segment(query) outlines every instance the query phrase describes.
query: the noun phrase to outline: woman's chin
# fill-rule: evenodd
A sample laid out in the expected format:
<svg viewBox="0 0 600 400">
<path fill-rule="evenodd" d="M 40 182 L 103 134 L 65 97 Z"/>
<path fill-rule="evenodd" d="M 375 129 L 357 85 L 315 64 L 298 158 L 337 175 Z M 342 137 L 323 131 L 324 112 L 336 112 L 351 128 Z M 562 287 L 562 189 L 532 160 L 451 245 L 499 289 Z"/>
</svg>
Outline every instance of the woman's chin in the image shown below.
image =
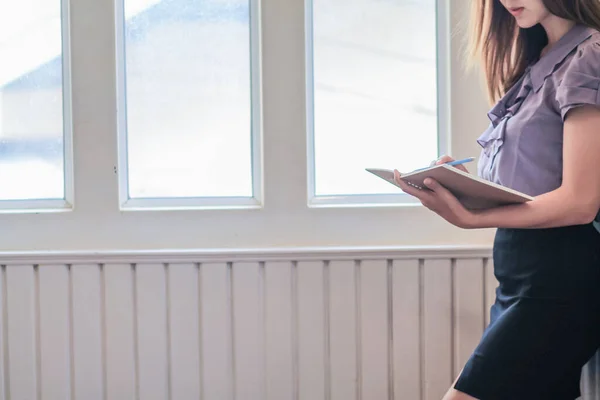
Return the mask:
<svg viewBox="0 0 600 400">
<path fill-rule="evenodd" d="M 526 19 L 517 19 L 516 21 L 518 26 L 521 28 L 526 29 L 533 27 L 538 24 L 538 21 L 534 21 Z"/>
</svg>

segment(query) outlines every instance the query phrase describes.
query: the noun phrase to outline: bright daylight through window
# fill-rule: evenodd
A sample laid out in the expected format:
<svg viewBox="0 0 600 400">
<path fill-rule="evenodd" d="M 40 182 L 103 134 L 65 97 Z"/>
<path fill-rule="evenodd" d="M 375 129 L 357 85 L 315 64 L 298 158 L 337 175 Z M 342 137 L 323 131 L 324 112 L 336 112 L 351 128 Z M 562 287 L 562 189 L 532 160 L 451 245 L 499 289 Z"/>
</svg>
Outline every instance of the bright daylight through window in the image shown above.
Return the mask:
<svg viewBox="0 0 600 400">
<path fill-rule="evenodd" d="M 438 102 L 436 44 L 437 27 L 436 16 L 436 1 L 430 0 L 312 0 L 312 54 L 314 103 L 313 107 L 314 191 L 316 196 L 400 193 L 399 189 L 365 172 L 366 167 L 396 168 L 402 171 L 408 171 L 419 167 L 438 156 Z"/>
<path fill-rule="evenodd" d="M 131 199 L 200 197 L 253 197 L 253 121 L 252 102 L 252 82 L 250 0 L 124 0 L 125 13 L 123 79 L 126 116 L 121 120 L 125 127 L 127 154 L 127 197 Z"/>
<path fill-rule="evenodd" d="M 121 201 L 158 201 L 165 207 L 177 206 L 168 199 L 203 199 L 214 205 L 251 204 L 244 201 L 260 196 L 262 185 L 260 131 L 261 99 L 258 60 L 265 57 L 258 47 L 258 1 L 244 0 L 117 0 L 117 84 Z M 418 167 L 439 155 L 438 136 L 437 6 L 435 0 L 307 0 L 308 97 L 310 193 L 320 196 L 400 193 L 398 189 L 363 171 L 368 167 L 397 168 L 404 171 Z M 68 199 L 71 172 L 68 44 L 64 18 L 67 2 L 56 0 L 23 0 L 0 2 L 0 200 Z M 106 71 L 99 70 L 100 79 L 108 80 Z M 92 77 L 91 71 L 79 71 L 80 76 Z"/>
<path fill-rule="evenodd" d="M 0 1 L 0 200 L 56 200 L 65 198 L 65 139 L 64 119 L 62 29 L 61 18 L 62 12 L 60 0 L 17 0 L 19 1 Z"/>
</svg>

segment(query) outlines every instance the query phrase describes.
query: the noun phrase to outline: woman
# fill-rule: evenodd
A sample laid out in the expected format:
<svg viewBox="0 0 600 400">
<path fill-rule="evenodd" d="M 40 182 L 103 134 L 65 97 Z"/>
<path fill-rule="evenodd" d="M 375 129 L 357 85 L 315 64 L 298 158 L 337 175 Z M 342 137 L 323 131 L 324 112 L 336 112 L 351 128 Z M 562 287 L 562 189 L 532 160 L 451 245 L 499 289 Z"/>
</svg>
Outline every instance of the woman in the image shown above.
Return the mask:
<svg viewBox="0 0 600 400">
<path fill-rule="evenodd" d="M 600 233 L 591 225 L 600 208 L 600 31 L 600 0 L 474 0 L 474 21 L 473 49 L 481 58 L 491 99 L 497 102 L 488 115 L 492 123 L 478 140 L 483 150 L 477 170 L 480 176 L 536 197 L 533 202 L 475 212 L 467 211 L 456 198 L 435 181 L 426 182 L 428 189 L 421 190 L 405 185 L 395 170 L 395 179 L 405 192 L 416 197 L 426 206 L 454 225 L 463 228 L 497 228 L 493 251 L 495 274 L 499 284 L 491 314 L 491 321 L 479 344 L 444 399 L 517 400 L 573 400 L 580 396 L 580 376 L 582 367 L 600 346 Z M 445 156 L 440 163 L 451 159 Z"/>
</svg>

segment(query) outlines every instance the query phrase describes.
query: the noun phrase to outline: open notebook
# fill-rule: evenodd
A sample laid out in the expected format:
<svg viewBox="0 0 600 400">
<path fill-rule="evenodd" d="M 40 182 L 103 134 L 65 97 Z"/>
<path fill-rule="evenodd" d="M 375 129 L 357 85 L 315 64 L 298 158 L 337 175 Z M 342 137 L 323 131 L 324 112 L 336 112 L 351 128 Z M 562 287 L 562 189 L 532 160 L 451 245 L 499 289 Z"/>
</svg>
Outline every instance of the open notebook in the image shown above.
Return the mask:
<svg viewBox="0 0 600 400">
<path fill-rule="evenodd" d="M 431 178 L 436 180 L 456 196 L 461 203 L 468 209 L 484 209 L 504 205 L 523 203 L 533 200 L 533 197 L 480 178 L 475 175 L 464 172 L 452 166 L 441 164 L 402 175 L 402 179 L 409 184 L 419 188 L 424 188 L 424 179 Z M 397 186 L 394 180 L 393 170 L 372 168 L 366 168 L 367 171 Z"/>
</svg>

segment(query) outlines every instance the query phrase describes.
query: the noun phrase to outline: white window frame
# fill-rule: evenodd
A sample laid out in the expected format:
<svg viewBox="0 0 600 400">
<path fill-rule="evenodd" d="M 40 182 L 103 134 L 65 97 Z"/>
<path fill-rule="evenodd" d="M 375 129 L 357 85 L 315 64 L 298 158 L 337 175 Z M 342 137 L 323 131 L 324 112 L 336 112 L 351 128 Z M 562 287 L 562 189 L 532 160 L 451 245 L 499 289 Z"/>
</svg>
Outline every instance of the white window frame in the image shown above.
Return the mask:
<svg viewBox="0 0 600 400">
<path fill-rule="evenodd" d="M 130 202 L 123 203 L 123 142 L 118 138 L 123 126 L 121 82 L 116 68 L 119 42 L 117 20 L 121 1 L 63 0 L 78 5 L 70 9 L 70 17 L 63 27 L 71 29 L 64 55 L 66 71 L 65 102 L 69 103 L 72 90 L 72 115 L 65 114 L 65 122 L 72 119 L 73 141 L 66 135 L 66 165 L 69 165 L 69 145 L 73 145 L 73 169 L 65 175 L 73 174 L 75 207 L 70 212 L 12 213 L 0 214 L 0 251 L 145 251 L 159 249 L 186 250 L 208 249 L 216 251 L 235 248 L 252 249 L 327 247 L 429 247 L 439 245 L 488 245 L 494 231 L 470 231 L 457 229 L 418 204 L 397 202 L 386 196 L 357 204 L 348 201 L 344 204 L 310 205 L 311 194 L 308 189 L 310 164 L 308 151 L 310 147 L 307 125 L 306 26 L 307 6 L 299 0 L 255 0 L 252 7 L 255 17 L 260 9 L 261 25 L 256 17 L 255 54 L 262 56 L 255 60 L 254 78 L 260 90 L 254 92 L 255 123 L 261 123 L 253 127 L 261 140 L 253 142 L 262 170 L 255 170 L 255 184 L 259 185 L 260 206 L 239 205 L 234 208 L 191 202 L 142 204 L 144 211 L 129 212 L 141 206 Z M 463 68 L 463 31 L 466 24 L 464 10 L 470 0 L 438 0 L 439 17 L 440 107 L 440 147 L 460 158 L 479 154 L 480 149 L 475 140 L 488 124 L 486 113 L 489 109 L 479 77 Z"/>
<path fill-rule="evenodd" d="M 259 0 L 249 0 L 250 59 L 251 99 L 251 142 L 252 196 L 248 197 L 219 197 L 180 197 L 158 198 L 129 198 L 129 174 L 127 128 L 126 60 L 125 37 L 124 27 L 126 22 L 124 6 L 125 0 L 117 0 L 115 5 L 116 42 L 117 93 L 119 160 L 118 172 L 119 180 L 119 199 L 120 209 L 124 211 L 144 211 L 177 209 L 190 210 L 197 209 L 201 210 L 222 209 L 254 209 L 263 207 L 262 150 L 262 118 L 261 109 L 262 105 L 261 36 L 260 28 L 261 27 Z"/>
<path fill-rule="evenodd" d="M 64 199 L 39 199 L 17 200 L 0 200 L 0 213 L 40 213 L 63 212 L 73 211 L 74 205 L 74 178 L 73 155 L 73 129 L 72 120 L 71 55 L 70 24 L 70 6 L 69 1 L 61 1 L 61 17 L 62 79 L 63 136 L 63 166 L 64 182 L 63 186 L 64 194 Z M 49 26 L 50 29 L 54 27 Z"/>
<path fill-rule="evenodd" d="M 314 0 L 305 0 L 306 66 L 306 101 L 308 178 L 307 182 L 308 194 L 307 203 L 309 207 L 360 207 L 383 206 L 404 206 L 417 204 L 414 198 L 401 193 L 397 194 L 364 194 L 342 195 L 316 195 L 315 147 L 314 112 L 314 71 L 313 6 Z M 449 4 L 445 1 L 436 1 L 436 72 L 437 82 L 436 86 L 437 96 L 437 152 L 438 156 L 449 153 L 450 100 L 450 45 L 447 33 L 450 32 L 450 15 Z"/>
</svg>

